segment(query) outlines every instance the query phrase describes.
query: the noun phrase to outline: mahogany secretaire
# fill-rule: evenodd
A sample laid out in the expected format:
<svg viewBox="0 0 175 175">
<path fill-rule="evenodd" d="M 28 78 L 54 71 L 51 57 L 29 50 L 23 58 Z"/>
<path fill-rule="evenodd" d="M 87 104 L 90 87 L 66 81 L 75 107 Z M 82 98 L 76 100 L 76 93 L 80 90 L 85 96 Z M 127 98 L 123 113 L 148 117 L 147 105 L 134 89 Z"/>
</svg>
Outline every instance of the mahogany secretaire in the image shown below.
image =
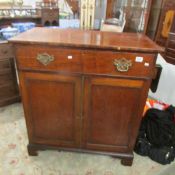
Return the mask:
<svg viewBox="0 0 175 175">
<path fill-rule="evenodd" d="M 91 31 L 86 31 L 74 29 L 59 29 L 35 28 L 9 40 L 14 44 L 20 83 L 20 87 L 25 114 L 29 140 L 28 149 L 29 155 L 37 155 L 37 150 L 53 149 L 82 152 L 87 153 L 96 153 L 108 155 L 115 157 L 121 158 L 124 165 L 131 165 L 133 160 L 133 150 L 143 111 L 151 81 L 154 76 L 157 53 L 163 50 L 144 35 L 123 33 L 121 34 L 107 32 Z"/>
</svg>

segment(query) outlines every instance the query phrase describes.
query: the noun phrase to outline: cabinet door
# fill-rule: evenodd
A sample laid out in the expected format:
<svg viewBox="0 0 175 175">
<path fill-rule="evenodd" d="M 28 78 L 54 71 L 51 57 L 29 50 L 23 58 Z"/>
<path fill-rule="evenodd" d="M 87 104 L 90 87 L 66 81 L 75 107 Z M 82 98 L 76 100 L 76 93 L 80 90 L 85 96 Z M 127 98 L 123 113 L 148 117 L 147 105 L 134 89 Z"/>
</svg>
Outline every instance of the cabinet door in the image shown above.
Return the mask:
<svg viewBox="0 0 175 175">
<path fill-rule="evenodd" d="M 27 73 L 20 73 L 22 96 L 24 104 L 25 113 L 27 124 L 29 139 L 29 143 L 36 143 L 55 146 L 65 147 L 69 147 L 73 148 L 79 146 L 80 138 L 79 133 L 80 123 L 80 108 L 81 86 L 81 78 L 74 76 L 65 76 L 53 74 Z"/>
<path fill-rule="evenodd" d="M 83 147 L 87 149 L 93 150 L 115 152 L 113 151 L 122 152 L 131 152 L 133 148 L 139 125 L 142 114 L 143 107 L 146 99 L 148 88 L 149 83 L 145 84 L 145 82 L 141 80 L 129 80 L 125 79 L 105 78 L 85 78 L 84 97 L 84 105 L 83 128 Z"/>
</svg>

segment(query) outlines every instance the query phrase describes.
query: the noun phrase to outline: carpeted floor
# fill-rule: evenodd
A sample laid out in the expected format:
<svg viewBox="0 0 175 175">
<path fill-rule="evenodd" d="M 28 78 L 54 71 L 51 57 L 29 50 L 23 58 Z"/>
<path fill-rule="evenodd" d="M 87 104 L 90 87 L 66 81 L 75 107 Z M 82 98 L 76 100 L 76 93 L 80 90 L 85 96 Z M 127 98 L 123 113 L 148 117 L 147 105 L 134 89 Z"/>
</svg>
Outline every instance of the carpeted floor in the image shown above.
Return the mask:
<svg viewBox="0 0 175 175">
<path fill-rule="evenodd" d="M 35 157 L 28 157 L 26 146 L 28 142 L 24 117 L 22 106 L 21 104 L 15 104 L 6 107 L 0 108 L 0 175 L 156 175 L 160 174 L 169 175 L 174 175 L 175 169 L 175 161 L 170 165 L 163 166 L 152 161 L 148 158 L 143 157 L 136 155 L 135 156 L 134 162 L 132 167 L 125 167 L 120 164 L 120 160 L 105 156 L 94 155 L 73 153 L 68 152 L 46 151 L 39 152 L 39 156 Z"/>
</svg>

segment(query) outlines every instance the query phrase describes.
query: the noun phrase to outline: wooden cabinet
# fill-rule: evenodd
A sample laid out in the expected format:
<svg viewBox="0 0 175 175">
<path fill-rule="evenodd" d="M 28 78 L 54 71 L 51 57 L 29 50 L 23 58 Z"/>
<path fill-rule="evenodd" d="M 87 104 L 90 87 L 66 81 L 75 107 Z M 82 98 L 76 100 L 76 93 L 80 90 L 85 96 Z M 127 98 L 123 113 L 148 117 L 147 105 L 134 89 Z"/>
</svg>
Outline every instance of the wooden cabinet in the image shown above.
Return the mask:
<svg viewBox="0 0 175 175">
<path fill-rule="evenodd" d="M 16 76 L 16 74 L 14 62 L 14 56 L 13 52 L 12 45 L 6 42 L 4 43 L 0 43 L 0 106 L 11 104 L 20 100 L 18 88 Z"/>
<path fill-rule="evenodd" d="M 17 63 L 19 75 L 21 92 L 22 96 L 29 139 L 28 149 L 29 155 L 37 155 L 37 150 L 54 149 L 103 154 L 121 158 L 124 165 L 131 165 L 133 160 L 133 150 L 142 115 L 143 110 L 151 81 L 154 76 L 154 71 L 157 51 L 158 52 L 163 50 L 146 37 L 142 35 L 128 34 L 120 34 L 104 32 L 73 30 L 68 29 L 66 30 L 39 28 L 35 28 L 10 40 L 15 46 Z M 101 44 L 99 44 L 99 38 L 101 38 Z"/>
</svg>

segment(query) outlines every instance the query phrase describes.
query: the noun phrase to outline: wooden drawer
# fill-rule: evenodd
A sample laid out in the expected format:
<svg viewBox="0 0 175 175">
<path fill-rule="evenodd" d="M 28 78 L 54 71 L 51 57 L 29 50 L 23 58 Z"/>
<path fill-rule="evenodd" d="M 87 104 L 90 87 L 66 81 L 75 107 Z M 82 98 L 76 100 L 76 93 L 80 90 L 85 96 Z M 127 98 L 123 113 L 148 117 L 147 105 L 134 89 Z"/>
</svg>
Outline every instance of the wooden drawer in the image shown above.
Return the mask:
<svg viewBox="0 0 175 175">
<path fill-rule="evenodd" d="M 154 72 L 153 73 L 153 68 L 155 65 L 155 55 L 153 54 L 147 54 L 133 53 L 119 52 L 121 53 L 109 51 L 84 51 L 83 54 L 83 72 L 86 73 L 105 74 L 107 74 L 117 76 L 125 76 L 144 77 L 149 77 L 153 76 Z M 122 72 L 120 69 L 118 70 L 114 63 L 115 60 L 122 60 L 120 59 L 124 58 L 132 63 L 127 72 L 124 68 Z"/>
<path fill-rule="evenodd" d="M 35 46 L 19 46 L 21 47 L 17 47 L 16 52 L 17 60 L 19 69 L 30 69 L 34 70 L 53 71 L 61 71 L 80 72 L 82 67 L 81 58 L 81 50 L 75 49 L 68 49 L 55 47 Z M 47 54 L 54 57 L 54 60 L 49 63 L 46 66 L 37 59 L 38 54 Z"/>
<path fill-rule="evenodd" d="M 108 51 L 86 50 L 63 48 L 56 47 L 40 46 L 21 46 L 16 48 L 16 52 L 17 60 L 19 69 L 31 70 L 50 71 L 74 72 L 78 72 L 88 74 L 100 74 L 116 76 L 123 76 L 144 77 L 152 77 L 154 73 L 153 68 L 155 65 L 155 54 L 147 54 L 119 52 Z M 116 66 L 114 65 L 114 61 L 124 58 L 130 61 L 132 65 L 130 66 L 128 71 L 121 71 L 123 72 L 118 71 Z M 48 54 L 54 57 L 54 60 L 47 65 L 43 65 L 37 58 L 38 54 L 42 54 L 44 53 Z"/>
<path fill-rule="evenodd" d="M 13 50 L 13 49 L 12 45 L 7 43 L 8 44 L 0 44 L 0 60 L 6 58 L 14 57 Z"/>
</svg>

